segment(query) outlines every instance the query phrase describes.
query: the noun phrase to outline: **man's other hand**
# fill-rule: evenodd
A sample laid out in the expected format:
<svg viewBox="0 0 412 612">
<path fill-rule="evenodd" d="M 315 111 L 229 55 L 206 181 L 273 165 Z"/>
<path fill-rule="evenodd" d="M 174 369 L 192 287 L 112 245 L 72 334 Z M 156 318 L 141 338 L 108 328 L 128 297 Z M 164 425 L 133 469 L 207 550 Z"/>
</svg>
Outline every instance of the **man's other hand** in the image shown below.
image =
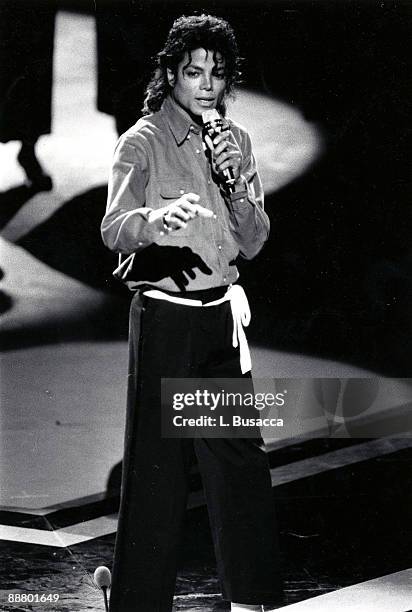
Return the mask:
<svg viewBox="0 0 412 612">
<path fill-rule="evenodd" d="M 192 193 L 185 193 L 180 198 L 164 208 L 163 219 L 165 227 L 169 230 L 177 230 L 186 227 L 189 222 L 198 216 L 207 218 L 213 216 L 213 211 L 202 206 L 198 203 L 200 198 L 199 195 Z"/>
</svg>

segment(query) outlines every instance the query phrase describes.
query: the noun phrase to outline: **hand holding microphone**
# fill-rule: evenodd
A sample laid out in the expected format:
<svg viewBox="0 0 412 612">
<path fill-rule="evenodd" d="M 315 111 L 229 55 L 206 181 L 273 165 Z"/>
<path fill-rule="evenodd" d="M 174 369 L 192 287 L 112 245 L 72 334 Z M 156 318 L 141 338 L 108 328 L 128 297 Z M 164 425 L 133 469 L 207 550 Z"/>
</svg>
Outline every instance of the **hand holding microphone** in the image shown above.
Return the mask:
<svg viewBox="0 0 412 612">
<path fill-rule="evenodd" d="M 230 192 L 234 192 L 234 185 L 239 179 L 241 175 L 242 154 L 227 125 L 215 109 L 211 109 L 202 113 L 202 119 L 205 130 L 205 141 L 210 150 L 212 170 L 224 181 Z"/>
</svg>

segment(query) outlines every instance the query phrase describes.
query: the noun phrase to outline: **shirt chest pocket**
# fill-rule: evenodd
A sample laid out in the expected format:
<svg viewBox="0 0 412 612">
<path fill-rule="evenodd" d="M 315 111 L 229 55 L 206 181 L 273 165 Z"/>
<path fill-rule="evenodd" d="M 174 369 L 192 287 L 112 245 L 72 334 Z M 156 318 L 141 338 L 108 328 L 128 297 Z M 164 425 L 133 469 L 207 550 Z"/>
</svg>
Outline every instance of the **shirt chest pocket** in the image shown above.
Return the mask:
<svg viewBox="0 0 412 612">
<path fill-rule="evenodd" d="M 159 192 L 161 200 L 166 200 L 165 204 L 170 203 L 175 200 L 179 198 L 184 194 L 189 192 L 196 193 L 194 183 L 194 181 L 186 177 L 182 178 L 171 177 L 171 178 L 160 179 L 158 183 L 159 185 Z"/>
</svg>

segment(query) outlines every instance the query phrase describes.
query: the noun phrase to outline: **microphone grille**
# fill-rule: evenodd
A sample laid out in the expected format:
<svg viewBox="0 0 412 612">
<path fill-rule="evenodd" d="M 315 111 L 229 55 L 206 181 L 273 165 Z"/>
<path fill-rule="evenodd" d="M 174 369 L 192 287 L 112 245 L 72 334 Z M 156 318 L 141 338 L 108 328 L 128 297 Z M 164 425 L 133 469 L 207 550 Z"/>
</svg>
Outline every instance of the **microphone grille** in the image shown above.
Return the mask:
<svg viewBox="0 0 412 612">
<path fill-rule="evenodd" d="M 106 588 L 110 587 L 111 583 L 111 572 L 107 567 L 103 566 L 99 566 L 94 573 L 94 581 L 96 585 L 100 588 L 106 587 Z"/>
<path fill-rule="evenodd" d="M 202 113 L 202 118 L 203 124 L 216 121 L 220 119 L 220 115 L 216 109 L 210 109 L 203 112 Z"/>
</svg>

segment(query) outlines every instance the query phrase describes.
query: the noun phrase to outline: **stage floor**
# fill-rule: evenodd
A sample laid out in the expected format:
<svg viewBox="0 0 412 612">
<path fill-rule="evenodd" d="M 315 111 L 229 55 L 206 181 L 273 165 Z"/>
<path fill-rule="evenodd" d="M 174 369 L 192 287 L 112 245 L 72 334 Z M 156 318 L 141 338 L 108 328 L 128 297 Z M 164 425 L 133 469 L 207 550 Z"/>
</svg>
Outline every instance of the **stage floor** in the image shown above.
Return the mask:
<svg viewBox="0 0 412 612">
<path fill-rule="evenodd" d="M 386 449 L 372 442 L 354 444 L 348 448 L 348 442 L 316 440 L 279 449 L 271 454 L 272 479 L 281 481 L 273 489 L 279 527 L 286 600 L 285 610 L 308 611 L 406 612 L 412 605 L 409 535 L 410 525 L 410 481 L 412 454 L 411 448 L 397 448 L 396 440 Z M 103 507 L 90 502 L 82 508 L 53 511 L 46 516 L 1 512 L 2 554 L 0 605 L 4 611 L 40 610 L 40 605 L 7 605 L 9 593 L 54 593 L 60 596 L 59 604 L 41 604 L 41 609 L 63 612 L 90 610 L 97 612 L 104 609 L 101 595 L 93 585 L 92 574 L 98 565 L 112 566 L 116 514 L 99 516 Z M 208 524 L 206 508 L 192 495 L 192 507 L 187 514 L 176 589 L 175 610 L 207 611 L 228 609 L 221 600 Z M 315 457 L 324 466 L 339 458 L 342 466 L 304 476 Z"/>
</svg>

